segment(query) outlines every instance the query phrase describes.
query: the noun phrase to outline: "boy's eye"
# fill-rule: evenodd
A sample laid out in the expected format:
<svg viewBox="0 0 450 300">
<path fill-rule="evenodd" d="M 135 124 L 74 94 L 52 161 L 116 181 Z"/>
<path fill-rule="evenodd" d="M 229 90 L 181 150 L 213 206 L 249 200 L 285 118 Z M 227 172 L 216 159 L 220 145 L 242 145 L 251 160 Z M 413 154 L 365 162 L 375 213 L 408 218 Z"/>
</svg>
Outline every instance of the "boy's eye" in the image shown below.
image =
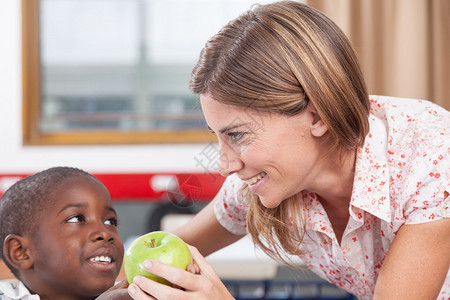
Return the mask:
<svg viewBox="0 0 450 300">
<path fill-rule="evenodd" d="M 78 216 L 74 216 L 68 219 L 67 222 L 68 223 L 75 223 L 82 222 L 84 221 L 84 217 L 80 215 L 76 215 Z"/>
<path fill-rule="evenodd" d="M 106 220 L 105 219 L 105 224 L 108 225 L 116 226 L 116 228 L 118 224 L 118 220 L 115 218 L 110 218 Z"/>
</svg>

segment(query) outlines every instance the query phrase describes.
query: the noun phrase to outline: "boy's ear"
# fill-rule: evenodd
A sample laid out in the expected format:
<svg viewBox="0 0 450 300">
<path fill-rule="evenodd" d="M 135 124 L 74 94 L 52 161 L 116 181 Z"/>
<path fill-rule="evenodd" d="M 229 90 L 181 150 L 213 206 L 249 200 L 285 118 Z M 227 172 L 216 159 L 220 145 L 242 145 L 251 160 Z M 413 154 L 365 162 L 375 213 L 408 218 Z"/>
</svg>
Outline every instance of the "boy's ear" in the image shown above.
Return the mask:
<svg viewBox="0 0 450 300">
<path fill-rule="evenodd" d="M 6 237 L 4 242 L 3 249 L 4 258 L 10 265 L 19 270 L 23 270 L 31 268 L 33 265 L 33 261 L 30 254 L 29 243 L 30 242 L 28 238 L 24 237 L 15 234 L 11 234 Z"/>
<path fill-rule="evenodd" d="M 312 103 L 311 102 L 308 104 L 310 112 L 312 116 L 311 131 L 312 135 L 316 137 L 320 137 L 324 135 L 327 131 L 328 127 L 317 112 L 317 111 Z"/>
</svg>

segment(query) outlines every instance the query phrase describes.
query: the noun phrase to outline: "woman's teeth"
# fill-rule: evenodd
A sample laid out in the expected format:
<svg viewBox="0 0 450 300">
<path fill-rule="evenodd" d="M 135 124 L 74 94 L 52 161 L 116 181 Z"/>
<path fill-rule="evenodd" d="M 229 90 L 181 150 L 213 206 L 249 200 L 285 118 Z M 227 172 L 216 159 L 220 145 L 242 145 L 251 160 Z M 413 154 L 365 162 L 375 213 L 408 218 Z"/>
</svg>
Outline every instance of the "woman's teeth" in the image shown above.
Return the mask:
<svg viewBox="0 0 450 300">
<path fill-rule="evenodd" d="M 112 260 L 111 257 L 105 256 L 98 256 L 94 257 L 90 259 L 88 259 L 92 262 L 104 262 L 111 263 Z"/>
<path fill-rule="evenodd" d="M 267 173 L 263 172 L 245 181 L 248 185 L 252 185 L 256 183 L 263 178 L 266 174 Z"/>
</svg>

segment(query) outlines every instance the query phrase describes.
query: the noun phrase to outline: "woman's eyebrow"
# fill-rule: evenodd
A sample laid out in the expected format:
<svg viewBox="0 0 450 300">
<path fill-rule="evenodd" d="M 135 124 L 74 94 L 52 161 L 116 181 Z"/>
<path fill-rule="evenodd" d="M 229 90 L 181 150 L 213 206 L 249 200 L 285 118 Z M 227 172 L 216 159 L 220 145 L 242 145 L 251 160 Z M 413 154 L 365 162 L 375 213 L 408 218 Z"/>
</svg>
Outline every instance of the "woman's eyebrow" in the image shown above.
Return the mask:
<svg viewBox="0 0 450 300">
<path fill-rule="evenodd" d="M 219 130 L 219 133 L 223 134 L 224 133 L 231 130 L 244 126 L 246 126 L 250 123 L 243 123 L 241 124 L 232 124 L 223 128 Z M 208 130 L 212 132 L 212 133 L 216 133 L 208 126 L 207 125 Z"/>
<path fill-rule="evenodd" d="M 247 128 L 248 128 L 250 123 L 243 123 L 239 124 L 230 124 L 230 125 L 223 128 L 218 131 L 222 134 L 228 131 L 244 126 Z"/>
</svg>

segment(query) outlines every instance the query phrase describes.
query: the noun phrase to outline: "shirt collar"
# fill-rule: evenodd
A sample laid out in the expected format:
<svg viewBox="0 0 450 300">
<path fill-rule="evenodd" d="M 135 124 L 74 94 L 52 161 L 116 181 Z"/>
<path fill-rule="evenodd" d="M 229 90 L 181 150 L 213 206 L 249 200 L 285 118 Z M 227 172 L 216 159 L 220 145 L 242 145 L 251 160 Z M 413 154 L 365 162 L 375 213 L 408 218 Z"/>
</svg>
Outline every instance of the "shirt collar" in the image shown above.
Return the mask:
<svg viewBox="0 0 450 300">
<path fill-rule="evenodd" d="M 391 222 L 391 213 L 389 191 L 389 176 L 387 150 L 388 146 L 387 129 L 383 121 L 373 116 L 369 116 L 370 131 L 366 138 L 364 146 L 357 151 L 357 155 L 355 169 L 355 174 L 352 195 L 350 203 L 350 214 L 356 220 L 360 219 L 357 215 L 357 210 L 352 208 L 358 208 L 367 212 L 387 222 Z"/>
<path fill-rule="evenodd" d="M 20 281 L 16 282 L 17 281 L 4 281 L 0 283 L 2 287 L 0 290 L 8 297 L 11 299 L 23 299 L 27 297 L 28 296 L 27 300 L 28 299 L 32 300 L 35 299 L 39 299 L 39 295 L 32 295 L 24 284 Z"/>
</svg>

